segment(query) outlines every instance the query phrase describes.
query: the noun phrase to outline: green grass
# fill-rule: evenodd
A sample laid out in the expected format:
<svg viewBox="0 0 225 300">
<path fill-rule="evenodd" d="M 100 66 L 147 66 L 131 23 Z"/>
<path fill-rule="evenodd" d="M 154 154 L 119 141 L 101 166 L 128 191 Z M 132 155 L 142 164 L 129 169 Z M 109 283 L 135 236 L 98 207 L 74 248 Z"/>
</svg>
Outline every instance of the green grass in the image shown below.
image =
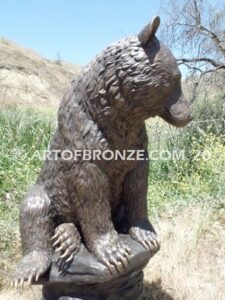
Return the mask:
<svg viewBox="0 0 225 300">
<path fill-rule="evenodd" d="M 22 198 L 27 189 L 35 180 L 42 164 L 41 160 L 35 159 L 31 159 L 36 150 L 42 150 L 46 149 L 54 127 L 54 119 L 52 115 L 30 110 L 21 110 L 14 107 L 10 107 L 0 111 L 0 138 L 1 142 L 0 151 L 0 267 L 2 270 L 9 260 L 18 245 L 19 235 L 18 224 L 19 210 L 19 206 Z"/>
<path fill-rule="evenodd" d="M 149 152 L 156 150 L 160 153 L 165 150 L 171 153 L 175 151 L 179 154 L 183 153 L 185 159 L 178 159 L 174 156 L 167 160 L 165 159 L 152 160 L 150 165 L 149 188 L 148 196 L 150 214 L 158 214 L 163 211 L 169 206 L 178 207 L 197 202 L 206 203 L 211 202 L 214 209 L 225 207 L 225 107 L 223 110 L 224 99 L 219 95 L 206 103 L 204 99 L 198 99 L 193 108 L 194 121 L 189 124 L 186 128 L 181 129 L 177 129 L 165 124 L 161 121 L 151 121 L 147 123 L 150 143 L 149 144 Z"/>
<path fill-rule="evenodd" d="M 166 209 L 166 207 L 171 205 L 178 206 L 186 205 L 187 203 L 206 202 L 212 201 L 215 207 L 225 204 L 225 187 L 224 183 L 225 179 L 225 147 L 223 143 L 225 135 L 221 135 L 218 137 L 211 133 L 207 133 L 206 135 L 196 137 L 192 135 L 192 128 L 190 127 L 181 134 L 187 136 L 190 140 L 188 145 L 180 145 L 173 136 L 167 136 L 167 143 L 170 138 L 174 142 L 171 144 L 166 143 L 165 148 L 172 153 L 176 149 L 180 154 L 182 150 L 184 154 L 184 159 L 154 160 L 151 163 L 151 169 L 149 179 L 149 190 L 148 195 L 150 211 L 156 214 Z"/>
</svg>

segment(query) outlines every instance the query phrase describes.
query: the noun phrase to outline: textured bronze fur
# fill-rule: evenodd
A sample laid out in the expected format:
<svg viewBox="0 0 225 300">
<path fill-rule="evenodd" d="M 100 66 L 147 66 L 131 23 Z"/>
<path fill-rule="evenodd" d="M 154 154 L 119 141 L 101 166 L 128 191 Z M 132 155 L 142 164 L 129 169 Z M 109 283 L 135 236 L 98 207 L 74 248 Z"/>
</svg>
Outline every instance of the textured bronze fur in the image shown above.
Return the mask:
<svg viewBox="0 0 225 300">
<path fill-rule="evenodd" d="M 63 258 L 71 260 L 79 249 L 80 241 L 104 264 L 109 268 L 112 274 L 126 268 L 131 250 L 119 237 L 118 232 L 129 233 L 133 238 L 151 251 L 158 251 L 159 245 L 155 232 L 148 219 L 147 203 L 148 170 L 149 164 L 148 160 L 139 161 L 135 160 L 114 160 L 110 161 L 102 160 L 64 160 L 59 155 L 57 160 L 46 159 L 36 184 L 27 194 L 21 206 L 20 223 L 23 257 L 16 274 L 16 283 L 36 279 L 48 269 L 51 263 L 52 249 L 57 246 L 56 251 L 61 251 Z M 144 121 L 150 117 L 160 116 L 169 123 L 178 126 L 185 126 L 191 119 L 188 105 L 182 94 L 181 87 L 181 77 L 175 59 L 169 49 L 154 36 L 160 23 L 157 16 L 152 22 L 143 29 L 139 35 L 125 38 L 113 44 L 107 48 L 84 68 L 80 75 L 74 81 L 62 101 L 58 113 L 58 126 L 50 144 L 50 149 L 66 150 L 85 149 L 111 150 L 134 149 L 144 149 L 146 159 L 148 142 Z"/>
</svg>

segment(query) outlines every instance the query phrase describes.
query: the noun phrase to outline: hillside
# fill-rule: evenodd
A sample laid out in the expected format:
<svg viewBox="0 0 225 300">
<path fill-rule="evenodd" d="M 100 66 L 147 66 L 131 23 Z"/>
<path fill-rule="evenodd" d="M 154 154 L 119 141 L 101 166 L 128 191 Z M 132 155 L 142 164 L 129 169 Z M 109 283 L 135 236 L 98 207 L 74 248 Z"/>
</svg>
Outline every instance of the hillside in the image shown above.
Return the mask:
<svg viewBox="0 0 225 300">
<path fill-rule="evenodd" d="M 79 72 L 80 68 L 78 65 L 73 64 L 62 61 L 53 61 L 42 57 L 34 51 L 20 46 L 4 38 L 0 38 L 0 107 L 10 104 L 15 104 L 22 106 L 31 106 L 36 108 L 40 107 L 42 108 L 57 107 L 58 104 L 71 81 Z"/>
</svg>

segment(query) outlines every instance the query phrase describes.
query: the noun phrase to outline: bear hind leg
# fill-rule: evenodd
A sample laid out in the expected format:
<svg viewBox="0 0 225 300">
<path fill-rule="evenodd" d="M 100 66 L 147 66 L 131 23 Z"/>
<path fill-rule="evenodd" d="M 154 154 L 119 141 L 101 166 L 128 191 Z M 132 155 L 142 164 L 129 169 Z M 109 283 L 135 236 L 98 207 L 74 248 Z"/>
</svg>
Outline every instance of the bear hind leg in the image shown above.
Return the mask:
<svg viewBox="0 0 225 300">
<path fill-rule="evenodd" d="M 33 280 L 36 280 L 48 270 L 52 262 L 51 243 L 50 239 L 54 231 L 54 228 L 50 212 L 50 200 L 43 186 L 39 185 L 35 185 L 26 195 L 22 203 L 20 210 L 20 227 L 22 247 L 23 256 L 16 270 L 13 283 L 14 286 L 21 285 L 27 280 L 30 285 Z"/>
</svg>

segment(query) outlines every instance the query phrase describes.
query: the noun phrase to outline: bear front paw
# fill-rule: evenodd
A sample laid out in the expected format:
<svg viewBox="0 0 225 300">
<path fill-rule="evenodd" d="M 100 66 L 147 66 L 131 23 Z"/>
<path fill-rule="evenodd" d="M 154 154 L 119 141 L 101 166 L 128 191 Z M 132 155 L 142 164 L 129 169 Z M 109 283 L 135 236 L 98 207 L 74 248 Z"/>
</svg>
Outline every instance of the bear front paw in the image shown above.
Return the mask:
<svg viewBox="0 0 225 300">
<path fill-rule="evenodd" d="M 90 247 L 92 252 L 94 252 L 99 261 L 101 261 L 108 269 L 112 275 L 117 275 L 122 273 L 128 269 L 130 256 L 131 256 L 131 251 L 129 247 L 123 242 L 117 233 L 113 230 L 105 234 L 99 235 L 99 236 Z"/>
<path fill-rule="evenodd" d="M 53 241 L 52 248 L 55 249 L 55 252 L 61 252 L 60 259 L 65 260 L 66 263 L 71 262 L 76 254 L 78 253 L 80 246 L 80 241 L 81 239 L 79 234 L 74 224 L 72 223 L 64 223 L 60 225 L 55 229 L 55 235 L 50 239 Z"/>
<path fill-rule="evenodd" d="M 129 233 L 131 237 L 132 238 L 136 241 L 143 245 L 146 249 L 153 252 L 157 252 L 160 248 L 160 242 L 156 233 L 153 227 L 149 221 L 144 221 L 136 224 L 129 229 Z"/>
</svg>

